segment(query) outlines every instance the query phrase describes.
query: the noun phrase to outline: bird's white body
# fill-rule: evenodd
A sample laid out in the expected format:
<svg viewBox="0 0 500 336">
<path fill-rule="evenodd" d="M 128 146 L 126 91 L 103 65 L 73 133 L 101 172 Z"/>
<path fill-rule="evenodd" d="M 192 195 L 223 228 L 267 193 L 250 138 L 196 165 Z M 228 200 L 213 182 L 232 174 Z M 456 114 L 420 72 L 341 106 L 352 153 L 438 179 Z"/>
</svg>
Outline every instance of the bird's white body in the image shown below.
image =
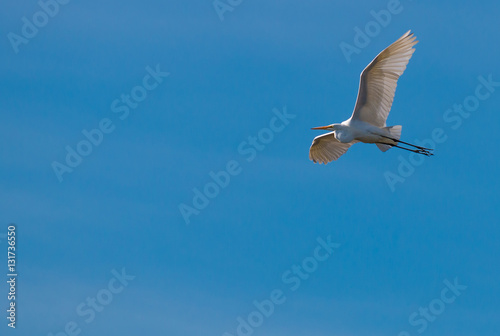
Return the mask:
<svg viewBox="0 0 500 336">
<path fill-rule="evenodd" d="M 388 139 L 381 137 L 383 136 L 390 136 L 390 132 L 388 132 L 385 128 L 381 128 L 370 124 L 360 120 L 352 120 L 351 118 L 341 123 L 338 127 L 338 131 L 334 132 L 337 140 L 343 143 L 348 143 L 353 141 L 357 141 L 365 143 L 372 143 L 387 142 Z M 387 143 L 393 143 L 392 141 Z"/>
<path fill-rule="evenodd" d="M 337 159 L 346 152 L 351 145 L 358 142 L 377 144 L 378 148 L 384 152 L 394 146 L 425 155 L 432 155 L 429 149 L 409 144 L 400 140 L 402 126 L 386 126 L 386 120 L 391 108 L 398 80 L 403 73 L 415 49 L 413 47 L 417 42 L 413 34 L 409 31 L 380 53 L 363 71 L 361 75 L 357 101 L 352 116 L 340 124 L 333 124 L 322 127 L 312 128 L 333 131 L 314 138 L 309 155 L 311 160 L 324 164 Z M 400 142 L 418 149 L 410 149 L 398 146 Z"/>
</svg>

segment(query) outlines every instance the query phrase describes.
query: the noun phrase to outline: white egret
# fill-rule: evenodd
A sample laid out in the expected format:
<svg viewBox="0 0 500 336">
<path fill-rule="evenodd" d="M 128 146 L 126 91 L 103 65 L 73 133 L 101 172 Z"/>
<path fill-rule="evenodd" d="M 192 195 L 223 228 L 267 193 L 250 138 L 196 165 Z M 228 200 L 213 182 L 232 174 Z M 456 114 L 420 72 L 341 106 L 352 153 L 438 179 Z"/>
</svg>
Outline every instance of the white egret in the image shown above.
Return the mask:
<svg viewBox="0 0 500 336">
<path fill-rule="evenodd" d="M 384 152 L 393 147 L 397 147 L 427 156 L 433 155 L 430 149 L 404 142 L 400 140 L 402 125 L 386 127 L 386 120 L 390 111 L 394 97 L 398 79 L 403 73 L 411 57 L 415 50 L 413 46 L 418 43 L 414 34 L 409 31 L 376 56 L 372 61 L 361 73 L 359 89 L 356 103 L 352 116 L 340 124 L 333 124 L 326 126 L 311 128 L 319 130 L 329 130 L 333 132 L 317 136 L 310 147 L 309 157 L 312 161 L 326 164 L 332 160 L 336 160 L 348 150 L 350 146 L 357 142 L 370 143 L 376 144 L 379 149 Z M 404 144 L 414 148 L 407 148 L 399 145 Z"/>
</svg>

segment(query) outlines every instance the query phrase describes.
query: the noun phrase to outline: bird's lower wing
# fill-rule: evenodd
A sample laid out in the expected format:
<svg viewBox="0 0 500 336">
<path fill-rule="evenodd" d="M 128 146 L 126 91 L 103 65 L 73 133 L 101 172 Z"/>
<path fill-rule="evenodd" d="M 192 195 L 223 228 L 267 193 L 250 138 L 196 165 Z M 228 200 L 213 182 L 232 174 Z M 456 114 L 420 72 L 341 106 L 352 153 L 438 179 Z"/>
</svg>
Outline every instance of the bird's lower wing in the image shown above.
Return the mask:
<svg viewBox="0 0 500 336">
<path fill-rule="evenodd" d="M 417 43 L 416 38 L 412 33 L 408 32 L 381 52 L 363 71 L 360 78 L 360 83 L 356 105 L 351 119 L 367 122 L 378 127 L 385 127 L 387 118 L 391 108 L 393 101 L 398 79 L 403 73 L 415 49 L 412 47 Z"/>
<path fill-rule="evenodd" d="M 313 162 L 326 164 L 332 161 L 336 160 L 345 153 L 354 142 L 346 143 L 342 143 L 337 140 L 334 135 L 334 131 L 329 133 L 318 136 L 314 139 L 309 152 L 309 157 Z"/>
</svg>

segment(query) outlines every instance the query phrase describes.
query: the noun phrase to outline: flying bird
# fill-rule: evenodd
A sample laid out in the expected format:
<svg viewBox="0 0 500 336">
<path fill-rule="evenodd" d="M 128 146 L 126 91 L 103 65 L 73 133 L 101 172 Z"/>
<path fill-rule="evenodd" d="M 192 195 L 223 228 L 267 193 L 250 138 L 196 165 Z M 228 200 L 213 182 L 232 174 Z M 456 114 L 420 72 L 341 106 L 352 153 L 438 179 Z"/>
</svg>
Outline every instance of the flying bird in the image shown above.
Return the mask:
<svg viewBox="0 0 500 336">
<path fill-rule="evenodd" d="M 328 130 L 332 132 L 318 136 L 313 140 L 309 153 L 309 157 L 313 162 L 326 164 L 337 159 L 347 151 L 350 146 L 358 142 L 373 143 L 383 152 L 393 147 L 399 148 L 428 156 L 433 155 L 431 149 L 411 144 L 400 140 L 402 129 L 401 125 L 386 127 L 386 121 L 392 105 L 398 80 L 403 73 L 415 50 L 413 46 L 418 43 L 414 34 L 408 31 L 374 58 L 370 64 L 361 72 L 359 89 L 356 103 L 351 118 L 339 124 L 333 124 L 326 126 L 311 128 L 315 130 Z M 411 147 L 409 148 L 401 146 L 403 144 Z"/>
</svg>

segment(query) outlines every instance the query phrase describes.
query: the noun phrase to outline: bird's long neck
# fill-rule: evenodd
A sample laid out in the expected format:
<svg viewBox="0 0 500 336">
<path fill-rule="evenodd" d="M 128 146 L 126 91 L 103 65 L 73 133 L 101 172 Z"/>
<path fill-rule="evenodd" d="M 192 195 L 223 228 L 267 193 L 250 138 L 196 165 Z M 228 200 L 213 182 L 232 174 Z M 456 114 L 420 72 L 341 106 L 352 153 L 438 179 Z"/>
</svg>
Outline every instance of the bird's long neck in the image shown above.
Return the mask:
<svg viewBox="0 0 500 336">
<path fill-rule="evenodd" d="M 352 131 L 349 130 L 350 127 L 345 125 L 338 124 L 334 124 L 333 126 L 335 138 L 339 141 L 343 143 L 348 143 L 354 140 L 354 136 Z"/>
</svg>

